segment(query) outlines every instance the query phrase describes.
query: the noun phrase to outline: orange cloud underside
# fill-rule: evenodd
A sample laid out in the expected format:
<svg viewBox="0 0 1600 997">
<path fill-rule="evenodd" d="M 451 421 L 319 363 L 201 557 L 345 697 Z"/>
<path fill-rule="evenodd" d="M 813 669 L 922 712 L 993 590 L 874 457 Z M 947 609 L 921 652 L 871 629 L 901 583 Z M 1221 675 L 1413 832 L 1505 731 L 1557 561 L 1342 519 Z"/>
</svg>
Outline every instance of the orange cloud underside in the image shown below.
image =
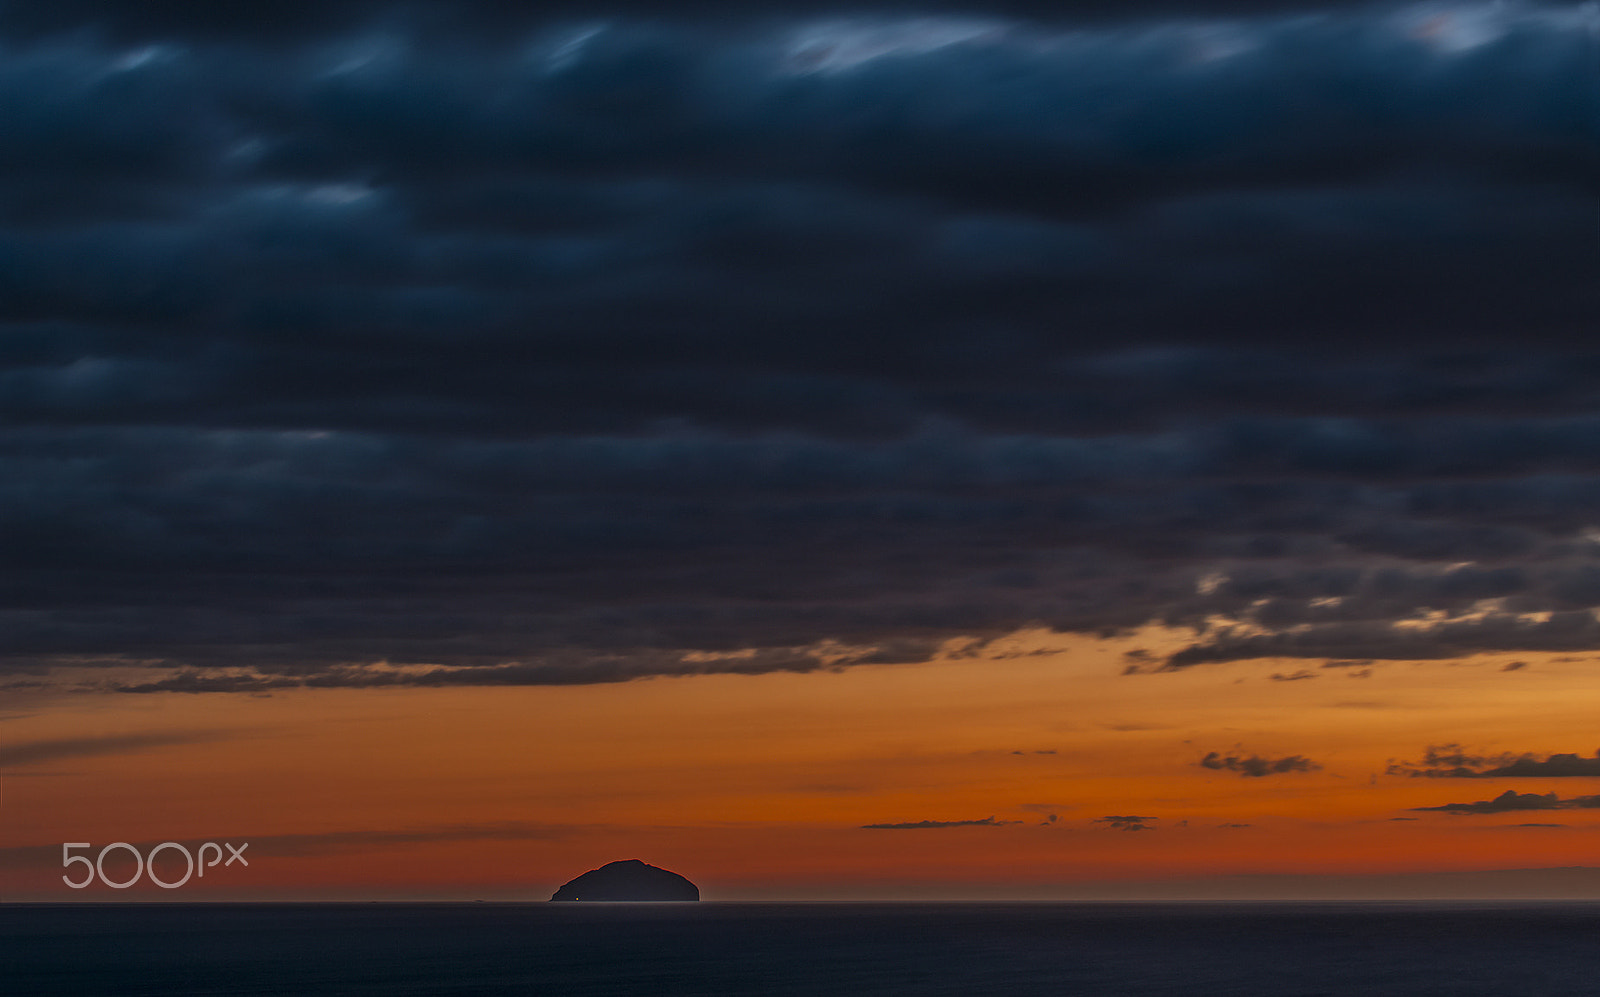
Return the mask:
<svg viewBox="0 0 1600 997">
<path fill-rule="evenodd" d="M 1123 652 L 1142 646 L 1158 654 L 1182 636 L 1151 632 L 1118 641 L 1023 633 L 975 658 L 807 675 L 727 676 L 560 688 L 298 691 L 269 697 L 80 695 L 56 698 L 0 725 L 0 746 L 134 734 L 193 734 L 193 741 L 15 763 L 0 778 L 6 899 L 111 899 L 110 890 L 68 891 L 59 881 L 60 842 L 250 841 L 251 868 L 216 871 L 181 896 L 543 896 L 576 873 L 613 859 L 636 857 L 690 874 L 712 896 L 954 895 L 980 885 L 996 894 L 1038 895 L 1053 884 L 1252 873 L 1371 873 L 1588 864 L 1600 811 L 1568 810 L 1473 816 L 1410 812 L 1408 808 L 1490 798 L 1507 789 L 1572 796 L 1600 793 L 1599 779 L 1437 780 L 1383 775 L 1389 759 L 1418 757 L 1426 744 L 1457 741 L 1492 751 L 1593 751 L 1592 720 L 1600 703 L 1600 661 L 1517 655 L 1528 667 L 1502 673 L 1506 659 L 1380 664 L 1365 679 L 1311 662 L 1252 662 L 1125 676 Z M 1252 778 L 1195 764 L 1207 753 L 1311 758 L 1322 769 Z M 992 818 L 1004 825 L 869 831 L 864 824 Z M 1149 831 L 1116 831 L 1094 818 L 1134 814 L 1158 818 Z M 1272 681 L 1305 668 L 1315 680 Z"/>
</svg>

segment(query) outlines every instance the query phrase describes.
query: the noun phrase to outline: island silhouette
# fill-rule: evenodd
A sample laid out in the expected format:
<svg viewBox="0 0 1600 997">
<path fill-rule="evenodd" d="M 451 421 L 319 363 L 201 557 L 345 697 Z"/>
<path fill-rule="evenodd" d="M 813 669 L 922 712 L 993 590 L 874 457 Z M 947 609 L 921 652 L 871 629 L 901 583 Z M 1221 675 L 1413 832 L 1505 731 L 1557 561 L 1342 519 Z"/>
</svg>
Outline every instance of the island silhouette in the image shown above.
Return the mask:
<svg viewBox="0 0 1600 997">
<path fill-rule="evenodd" d="M 551 897 L 551 901 L 699 901 L 699 888 L 688 879 L 676 873 L 647 864 L 637 859 L 612 862 L 582 874 L 560 887 Z"/>
</svg>

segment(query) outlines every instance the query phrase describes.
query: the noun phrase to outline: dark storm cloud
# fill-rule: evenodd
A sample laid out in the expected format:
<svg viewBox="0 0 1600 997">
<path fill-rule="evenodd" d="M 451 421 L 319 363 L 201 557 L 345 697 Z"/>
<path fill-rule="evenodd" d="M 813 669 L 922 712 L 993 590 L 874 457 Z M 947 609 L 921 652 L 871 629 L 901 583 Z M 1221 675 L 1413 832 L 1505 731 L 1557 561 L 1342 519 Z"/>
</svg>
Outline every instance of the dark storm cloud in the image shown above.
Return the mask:
<svg viewBox="0 0 1600 997">
<path fill-rule="evenodd" d="M 1458 814 L 1484 814 L 1516 811 L 1583 808 L 1600 808 L 1600 796 L 1587 796 L 1560 800 L 1555 793 L 1543 794 L 1519 794 L 1510 789 L 1491 800 L 1468 803 L 1453 803 L 1437 806 L 1411 808 L 1418 811 L 1440 811 Z"/>
<path fill-rule="evenodd" d="M 984 637 L 1029 623 L 1098 634 L 1154 620 L 1201 631 L 1166 667 L 1254 657 L 1410 658 L 1595 646 L 1600 541 L 1600 356 L 1590 348 L 1600 250 L 1600 104 L 1591 7 L 1166 4 L 877 7 L 293 3 L 261 15 L 235 5 L 77 3 L 0 6 L 0 632 L 0 670 L 35 673 L 56 664 L 147 666 L 151 676 L 108 683 L 128 691 L 264 691 L 297 686 L 603 683 L 657 675 L 799 671 L 927 659 L 945 638 Z"/>
<path fill-rule="evenodd" d="M 725 648 L 751 637 L 770 647 L 806 646 L 825 636 L 868 643 L 898 639 L 874 660 L 922 660 L 934 645 L 927 636 L 979 633 L 1033 620 L 1078 630 L 1165 614 L 1174 623 L 1229 613 L 1298 631 L 1234 638 L 1222 628 L 1172 664 L 1271 654 L 1436 657 L 1480 647 L 1579 647 L 1593 636 L 1593 617 L 1574 609 L 1535 623 L 1509 613 L 1400 628 L 1388 620 L 1426 606 L 1472 608 L 1481 598 L 1517 598 L 1526 608 L 1589 599 L 1590 569 L 1557 539 L 1541 540 L 1523 566 L 1453 567 L 1355 561 L 1308 570 L 1277 558 L 1238 567 L 1224 580 L 1179 563 L 1154 577 L 1134 577 L 1167 513 L 1197 497 L 1182 491 L 1205 450 L 1163 440 L 1117 442 L 931 430 L 886 443 L 677 431 L 645 437 L 480 441 L 318 431 L 13 431 L 0 459 L 14 468 L 0 500 L 15 525 L 3 554 L 19 572 L 10 590 L 13 667 L 24 667 L 70 640 L 77 654 L 209 665 L 379 661 L 493 666 L 562 647 Z M 1387 499 L 1348 488 L 1311 489 L 1328 519 L 1374 514 Z M 1283 487 L 1262 495 L 1239 490 L 1234 512 L 1216 505 L 1215 528 L 1275 513 Z M 670 653 L 654 653 L 621 670 L 687 673 Z M 463 682 L 492 677 L 559 679 L 551 669 L 464 672 Z M 1190 558 L 1202 558 L 1214 537 L 1190 536 Z M 131 565 L 149 570 L 140 589 L 126 587 Z M 70 612 L 49 605 L 70 593 L 82 602 Z M 852 544 L 849 564 L 837 562 L 837 544 Z M 956 546 L 929 550 L 927 537 Z"/>
<path fill-rule="evenodd" d="M 196 3 L 191 0 L 150 0 L 133 6 L 113 0 L 61 0 L 45 5 L 14 2 L 0 6 L 0 29 L 22 36 L 95 28 L 123 38 L 241 39 L 278 43 L 321 34 L 353 30 L 376 21 L 485 36 L 523 30 L 553 16 L 686 17 L 699 20 L 733 19 L 757 22 L 786 15 L 860 13 L 863 5 L 842 0 L 587 0 L 549 0 L 533 5 L 517 0 L 414 0 L 408 3 L 391 0 L 281 0 L 268 8 L 245 4 Z M 952 0 L 888 0 L 868 9 L 908 15 L 945 11 L 969 14 L 976 6 L 991 13 L 1082 21 L 1206 14 L 1234 16 L 1306 9 L 1319 11 L 1365 5 L 1347 0 L 991 0 L 980 5 Z"/>
<path fill-rule="evenodd" d="M 1429 745 L 1421 762 L 1400 761 L 1390 763 L 1387 774 L 1415 777 L 1449 778 L 1567 777 L 1582 778 L 1600 778 L 1600 750 L 1592 758 L 1573 753 L 1555 753 L 1544 756 L 1531 753 L 1487 755 L 1467 754 L 1460 744 Z"/>
<path fill-rule="evenodd" d="M 991 816 L 985 819 L 945 821 L 925 820 L 916 822 L 888 823 L 861 825 L 861 829 L 923 829 L 974 826 L 1001 826 L 1021 823 L 1021 821 L 1003 821 Z"/>
<path fill-rule="evenodd" d="M 1271 775 L 1299 772 L 1321 771 L 1322 766 L 1302 756 L 1294 755 L 1277 758 L 1264 757 L 1253 754 L 1248 756 L 1226 755 L 1214 751 L 1209 753 L 1196 764 L 1207 769 L 1232 771 L 1244 777 L 1263 777 Z"/>
</svg>

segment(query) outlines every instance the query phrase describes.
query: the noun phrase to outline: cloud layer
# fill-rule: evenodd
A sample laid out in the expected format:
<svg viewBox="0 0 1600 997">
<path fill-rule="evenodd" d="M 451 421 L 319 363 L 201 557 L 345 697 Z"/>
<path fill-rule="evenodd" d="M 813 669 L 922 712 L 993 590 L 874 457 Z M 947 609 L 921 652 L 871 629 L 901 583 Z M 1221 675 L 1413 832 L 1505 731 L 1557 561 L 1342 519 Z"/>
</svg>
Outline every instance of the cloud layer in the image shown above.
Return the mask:
<svg viewBox="0 0 1600 997">
<path fill-rule="evenodd" d="M 32 673 L 62 664 L 151 666 L 128 690 L 239 691 L 311 685 L 564 683 L 921 660 L 946 640 L 1036 624 L 1097 633 L 1154 620 L 1201 629 L 1168 668 L 1255 657 L 1441 658 L 1487 650 L 1569 650 L 1599 642 L 1600 356 L 1591 346 L 1600 255 L 1600 94 L 1594 8 L 1568 5 L 1188 6 L 900 10 L 628 6 L 515 13 L 510 5 L 294 4 L 279 17 L 80 2 L 0 16 L 0 514 L 0 669 Z"/>
</svg>

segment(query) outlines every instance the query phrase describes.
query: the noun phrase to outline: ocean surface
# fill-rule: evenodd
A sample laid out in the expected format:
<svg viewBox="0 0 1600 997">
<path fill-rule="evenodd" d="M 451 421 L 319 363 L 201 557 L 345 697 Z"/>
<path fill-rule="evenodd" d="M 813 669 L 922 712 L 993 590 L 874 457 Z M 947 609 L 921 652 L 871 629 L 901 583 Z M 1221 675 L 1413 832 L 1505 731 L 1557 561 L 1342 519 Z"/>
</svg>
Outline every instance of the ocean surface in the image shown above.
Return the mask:
<svg viewBox="0 0 1600 997">
<path fill-rule="evenodd" d="M 9 997 L 40 995 L 636 995 L 1109 995 L 1258 995 L 1278 997 L 1473 995 L 1500 997 L 1600 994 L 1600 904 L 1457 904 L 725 903 L 670 905 L 509 903 L 0 905 L 0 992 Z"/>
</svg>

